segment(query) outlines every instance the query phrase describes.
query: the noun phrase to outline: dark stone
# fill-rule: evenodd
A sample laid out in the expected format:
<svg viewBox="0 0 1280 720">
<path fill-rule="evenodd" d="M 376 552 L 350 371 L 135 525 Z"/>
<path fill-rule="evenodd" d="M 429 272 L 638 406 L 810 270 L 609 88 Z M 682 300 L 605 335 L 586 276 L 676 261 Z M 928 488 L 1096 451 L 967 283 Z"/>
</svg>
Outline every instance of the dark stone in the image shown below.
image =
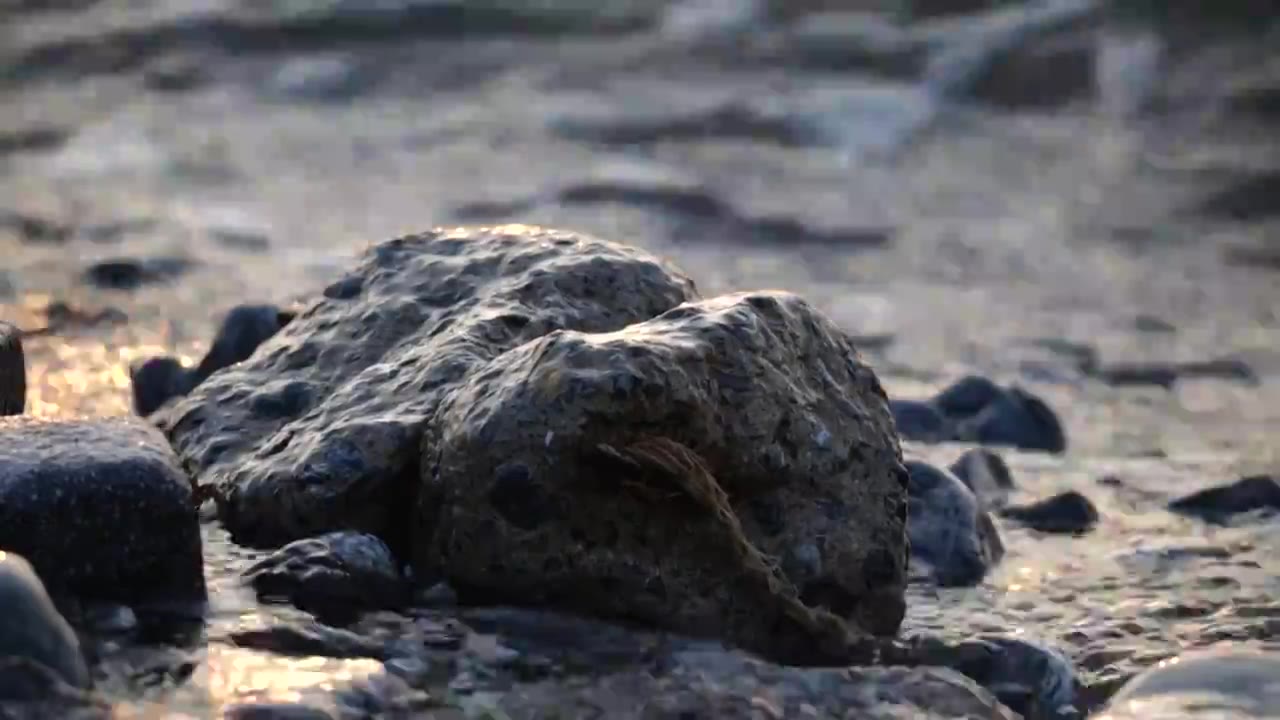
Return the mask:
<svg viewBox="0 0 1280 720">
<path fill-rule="evenodd" d="M 924 68 L 929 47 L 913 36 L 908 29 L 875 12 L 833 11 L 809 14 L 791 23 L 774 37 L 768 38 L 761 43 L 762 47 L 750 49 L 753 55 L 763 55 L 770 59 L 803 68 L 830 71 L 849 71 L 868 72 L 899 79 L 914 79 Z"/>
<path fill-rule="evenodd" d="M 25 411 L 26 388 L 26 379 L 25 356 L 21 339 L 22 331 L 13 325 L 0 321 L 0 416 L 20 415 Z"/>
<path fill-rule="evenodd" d="M 963 453 L 949 468 L 974 494 L 987 508 L 999 508 L 1006 504 L 1008 496 L 1016 487 L 1012 474 L 1005 461 L 999 454 L 984 448 L 974 448 Z"/>
<path fill-rule="evenodd" d="M 0 615 L 0 658 L 20 657 L 53 671 L 60 680 L 74 687 L 87 688 L 91 681 L 75 632 L 55 607 L 43 584 L 26 560 L 14 552 L 0 550 L 0 605 L 4 610 Z M 0 668 L 0 700 L 28 700 L 37 698 L 24 697 L 22 689 L 31 685 L 20 681 L 26 674 L 17 675 L 18 668 Z"/>
<path fill-rule="evenodd" d="M 231 309 L 224 318 L 206 355 L 192 373 L 193 384 L 198 385 L 206 380 L 213 373 L 248 359 L 260 345 L 271 338 L 293 318 L 275 305 L 240 305 Z"/>
<path fill-rule="evenodd" d="M 53 592 L 128 604 L 158 599 L 168 601 L 203 601 L 205 594 L 200 533 L 190 484 L 161 434 L 142 422 L 131 418 L 55 421 L 24 416 L 0 419 L 0 546 L 27 557 Z"/>
<path fill-rule="evenodd" d="M 245 570 L 244 577 L 264 600 L 282 598 L 326 621 L 345 623 L 362 611 L 402 606 L 408 597 L 408 589 L 399 571 L 396 559 L 381 540 L 369 534 L 350 532 L 337 532 L 290 543 Z"/>
<path fill-rule="evenodd" d="M 952 645 L 930 637 L 911 638 L 893 661 L 909 665 L 932 665 L 948 667 L 972 679 L 997 697 L 1002 703 L 1031 720 L 1065 720 L 1076 717 L 1073 706 L 1076 701 L 1076 673 L 1071 663 L 1058 651 L 1028 639 L 998 635 L 981 635 Z"/>
<path fill-rule="evenodd" d="M 903 439 L 926 442 L 940 442 L 950 438 L 953 432 L 950 423 L 932 403 L 912 400 L 891 400 L 889 405 L 899 434 Z"/>
<path fill-rule="evenodd" d="M 312 621 L 307 621 L 299 624 L 278 624 L 263 628 L 239 630 L 231 633 L 231 640 L 239 647 L 269 652 L 291 657 L 370 658 L 382 660 L 387 658 L 387 650 L 384 643 L 349 630 L 333 627 Z"/>
<path fill-rule="evenodd" d="M 1200 203 L 1197 209 L 1200 214 L 1217 219 L 1252 222 L 1270 219 L 1280 216 L 1280 170 L 1258 173 L 1234 182 L 1211 195 Z"/>
<path fill-rule="evenodd" d="M 692 108 L 671 107 L 661 110 L 654 108 L 619 108 L 614 113 L 595 117 L 565 118 L 553 124 L 553 131 L 565 138 L 613 146 L 628 146 L 667 142 L 726 139 L 773 143 L 786 147 L 802 147 L 814 144 L 810 129 L 801 127 L 785 115 L 766 113 L 750 104 L 737 101 L 725 101 Z"/>
<path fill-rule="evenodd" d="M 301 704 L 282 702 L 258 702 L 235 705 L 227 709 L 223 716 L 223 720 L 335 720 L 334 716 L 329 712 L 323 709 Z"/>
<path fill-rule="evenodd" d="M 230 228 L 214 228 L 209 231 L 211 237 L 222 246 L 231 249 L 244 252 L 261 253 L 270 249 L 271 243 L 269 238 L 264 234 L 254 230 Z"/>
<path fill-rule="evenodd" d="M 72 328 L 92 328 L 104 325 L 120 325 L 128 322 L 128 315 L 117 308 L 107 307 L 96 310 L 86 310 L 62 301 L 54 300 L 45 307 L 46 327 L 40 329 L 39 334 L 53 334 Z M 33 335 L 38 333 L 33 331 L 25 334 Z"/>
<path fill-rule="evenodd" d="M 208 75 L 196 59 L 182 56 L 170 56 L 150 63 L 143 74 L 143 82 L 148 89 L 162 93 L 177 93 L 186 92 L 196 89 L 208 80 Z"/>
<path fill-rule="evenodd" d="M 1024 450 L 1060 453 L 1066 451 L 1067 443 L 1065 433 L 1057 416 L 1040 398 L 1021 388 L 1013 387 L 1003 392 L 980 412 L 970 419 L 960 424 L 957 429 L 957 439 L 978 442 L 985 445 L 1012 447 Z"/>
<path fill-rule="evenodd" d="M 187 258 L 175 257 L 160 257 L 144 259 L 124 258 L 100 261 L 89 266 L 84 273 L 85 280 L 94 286 L 102 289 L 123 290 L 135 290 L 145 285 L 170 281 L 186 273 L 195 266 L 195 262 Z"/>
<path fill-rule="evenodd" d="M 21 242 L 32 244 L 64 244 L 72 234 L 72 228 L 64 223 L 21 212 L 0 210 L 0 229 L 7 229 L 16 234 Z"/>
<path fill-rule="evenodd" d="M 22 152 L 42 152 L 56 149 L 64 143 L 69 135 L 68 131 L 64 129 L 50 126 L 36 126 L 19 130 L 4 132 L 0 132 L 0 155 L 11 154 Z"/>
<path fill-rule="evenodd" d="M 1049 109 L 1090 97 L 1095 89 L 1095 43 L 1092 33 L 1088 31 L 1056 37 L 1037 39 L 991 62 L 974 79 L 970 94 L 978 100 L 1007 109 Z"/>
<path fill-rule="evenodd" d="M 184 367 L 178 359 L 166 356 L 151 358 L 131 366 L 130 371 L 134 410 L 140 416 L 144 417 L 150 415 L 171 399 L 185 395 L 195 384 L 188 369 Z"/>
<path fill-rule="evenodd" d="M 924 462 L 908 459 L 906 466 L 910 474 L 908 509 L 908 529 L 912 558 L 926 564 L 932 577 L 942 586 L 961 586 L 979 584 L 990 569 L 1003 557 L 1004 547 L 995 524 L 969 488 L 949 472 Z"/>
<path fill-rule="evenodd" d="M 994 381 L 984 377 L 970 375 L 957 381 L 942 391 L 934 398 L 933 403 L 945 417 L 956 419 L 966 419 L 974 416 L 1003 396 L 1004 392 Z"/>
<path fill-rule="evenodd" d="M 1208 488 L 1174 500 L 1168 506 L 1171 511 L 1200 518 L 1215 523 L 1228 522 L 1234 515 L 1259 511 L 1271 511 L 1280 510 L 1280 483 L 1272 476 L 1259 475 L 1246 477 L 1231 484 Z"/>
<path fill-rule="evenodd" d="M 1081 534 L 1090 531 L 1099 519 L 1099 513 L 1091 501 L 1085 496 L 1075 491 L 1067 491 L 1027 505 L 1005 507 L 1000 512 L 1000 516 L 1016 520 L 1033 529 L 1047 533 Z"/>
</svg>

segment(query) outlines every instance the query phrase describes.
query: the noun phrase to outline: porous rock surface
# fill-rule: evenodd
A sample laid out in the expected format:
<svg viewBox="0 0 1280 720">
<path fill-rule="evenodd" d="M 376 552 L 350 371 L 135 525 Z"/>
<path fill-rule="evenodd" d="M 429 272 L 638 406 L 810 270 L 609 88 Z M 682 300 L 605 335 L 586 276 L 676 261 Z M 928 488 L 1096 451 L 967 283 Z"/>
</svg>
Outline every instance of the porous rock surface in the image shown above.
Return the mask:
<svg viewBox="0 0 1280 720">
<path fill-rule="evenodd" d="M 245 361 L 217 373 L 154 417 L 200 484 L 215 486 L 221 517 L 240 543 L 269 546 L 339 529 L 370 531 L 395 544 L 402 543 L 418 479 L 419 444 L 424 424 L 442 400 L 474 370 L 511 349 L 560 328 L 606 333 L 655 316 L 697 295 L 693 283 L 675 269 L 640 251 L 576 234 L 519 226 L 487 229 L 438 230 L 384 242 L 369 250 L 356 268 L 324 290 L 322 295 Z"/>
<path fill-rule="evenodd" d="M 407 589 L 391 552 L 380 539 L 367 533 L 341 531 L 292 542 L 259 561 L 245 571 L 244 577 L 262 597 L 287 599 L 297 606 L 318 616 L 342 618 L 352 612 L 398 605 L 406 599 Z"/>
<path fill-rule="evenodd" d="M 27 558 L 53 593 L 124 602 L 202 600 L 205 595 L 201 539 L 190 483 L 161 434 L 140 420 L 125 418 L 54 420 L 22 416 L 0 418 L 0 546 Z"/>
<path fill-rule="evenodd" d="M 361 263 L 246 361 L 217 373 L 155 417 L 201 484 L 213 485 L 224 521 L 241 542 L 272 544 L 343 528 L 373 533 L 410 558 L 419 582 L 446 580 L 466 599 L 544 604 L 728 639 L 755 651 L 796 660 L 844 654 L 867 633 L 893 634 L 902 620 L 906 557 L 906 473 L 883 389 L 842 332 L 796 295 L 758 292 L 699 302 L 693 284 L 680 271 L 641 251 L 572 233 L 508 226 L 434 231 L 375 245 Z"/>
<path fill-rule="evenodd" d="M 612 333 L 556 332 L 518 348 L 478 371 L 445 404 L 424 437 L 415 568 L 419 577 L 442 575 L 462 594 L 495 594 L 508 600 L 541 601 L 732 639 L 745 648 L 802 661 L 833 628 L 829 611 L 874 634 L 893 634 L 902 620 L 905 577 L 906 474 L 883 391 L 871 369 L 861 361 L 845 336 L 799 296 L 761 291 L 683 304 L 650 321 Z"/>
</svg>

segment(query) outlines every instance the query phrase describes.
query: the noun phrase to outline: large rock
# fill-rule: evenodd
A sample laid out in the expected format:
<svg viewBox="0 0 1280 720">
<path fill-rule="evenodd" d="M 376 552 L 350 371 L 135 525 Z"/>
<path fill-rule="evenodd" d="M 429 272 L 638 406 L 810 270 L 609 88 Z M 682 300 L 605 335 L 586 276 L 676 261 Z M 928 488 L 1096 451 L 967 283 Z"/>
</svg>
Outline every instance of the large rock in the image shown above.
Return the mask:
<svg viewBox="0 0 1280 720">
<path fill-rule="evenodd" d="M 475 370 L 508 351 L 560 328 L 608 333 L 659 314 L 697 295 L 692 282 L 672 267 L 640 251 L 580 235 L 520 226 L 491 229 L 438 231 L 388 241 L 369 250 L 357 268 L 329 286 L 317 300 L 243 362 L 212 375 L 187 396 L 165 407 L 154 416 L 200 484 L 214 486 L 222 519 L 239 542 L 269 546 L 340 529 L 370 531 L 403 552 L 419 476 L 420 441 L 424 425 L 441 401 Z"/>
<path fill-rule="evenodd" d="M 909 472 L 909 519 L 908 528 L 912 558 L 941 586 L 977 585 L 1003 557 L 1005 550 L 998 528 L 984 505 L 965 484 L 949 471 L 918 460 L 907 460 L 906 465 Z"/>
<path fill-rule="evenodd" d="M 27 561 L 15 553 L 0 550 L 0 634 L 0 658 L 22 658 L 54 672 L 61 681 L 76 687 L 87 688 L 90 684 L 90 676 L 75 633 L 55 607 L 44 586 Z M 27 674 L 16 667 L 6 666 L 0 669 L 0 702 L 22 699 L 22 690 L 30 684 L 19 680 Z"/>
<path fill-rule="evenodd" d="M 804 301 L 781 292 L 731 295 L 684 305 L 615 333 L 559 331 L 520 346 L 474 372 L 440 407 L 422 442 L 422 482 L 413 558 L 417 578 L 444 577 L 466 597 L 551 604 L 605 616 L 630 618 L 684 632 L 728 638 L 741 646 L 790 661 L 807 662 L 846 643 L 848 629 L 886 635 L 896 632 L 904 612 L 906 496 L 907 478 L 884 391 L 843 333 Z"/>
<path fill-rule="evenodd" d="M 150 600 L 201 600 L 204 596 L 201 539 L 190 485 L 161 434 L 140 421 L 126 418 L 56 421 L 23 416 L 0 419 L 0 547 L 25 556 L 54 593 L 64 592 L 83 597 L 129 603 Z"/>
<path fill-rule="evenodd" d="M 1155 720 L 1231 718 L 1241 720 L 1249 718 L 1273 718 L 1280 705 L 1280 654 L 1263 652 L 1244 648 L 1236 649 L 1229 647 L 1192 651 L 1160 663 L 1129 681 L 1112 699 L 1102 717 L 1118 720 L 1150 719 Z"/>
</svg>

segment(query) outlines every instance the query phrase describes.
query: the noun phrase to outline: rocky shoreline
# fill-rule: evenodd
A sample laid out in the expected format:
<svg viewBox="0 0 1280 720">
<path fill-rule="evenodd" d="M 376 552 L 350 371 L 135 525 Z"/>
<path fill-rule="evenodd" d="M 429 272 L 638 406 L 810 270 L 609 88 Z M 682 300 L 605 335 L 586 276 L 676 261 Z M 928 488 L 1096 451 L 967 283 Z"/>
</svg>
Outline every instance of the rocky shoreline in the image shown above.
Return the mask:
<svg viewBox="0 0 1280 720">
<path fill-rule="evenodd" d="M 1223 3 L 1223 18 L 1073 0 L 768 3 L 474 0 L 460 2 L 126 4 L 98 2 L 0 5 L 0 249 L 0 401 L 0 605 L 0 717 L 1218 717 L 1270 717 L 1280 630 L 1275 565 L 1280 298 L 1274 291 L 1276 30 L 1249 0 Z"/>
</svg>

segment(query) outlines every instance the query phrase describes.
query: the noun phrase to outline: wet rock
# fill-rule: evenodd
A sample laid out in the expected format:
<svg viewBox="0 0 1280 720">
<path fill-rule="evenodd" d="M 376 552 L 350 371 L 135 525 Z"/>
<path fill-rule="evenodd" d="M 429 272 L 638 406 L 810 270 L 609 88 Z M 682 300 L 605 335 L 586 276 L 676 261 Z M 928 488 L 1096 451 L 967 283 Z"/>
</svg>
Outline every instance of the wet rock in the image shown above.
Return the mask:
<svg viewBox="0 0 1280 720">
<path fill-rule="evenodd" d="M 1280 215 L 1280 170 L 1267 172 L 1261 172 L 1238 180 L 1223 188 L 1202 201 L 1197 209 L 1200 214 L 1213 218 L 1248 222 L 1270 219 Z"/>
<path fill-rule="evenodd" d="M 941 442 L 950 438 L 954 432 L 950 423 L 932 403 L 912 400 L 890 400 L 890 407 L 898 433 L 904 439 L 926 442 Z"/>
<path fill-rule="evenodd" d="M 127 603 L 159 599 L 167 601 L 203 600 L 204 594 L 201 542 L 190 484 L 161 435 L 140 421 L 126 418 L 56 421 L 23 416 L 0 419 L 0 546 L 28 558 L 54 593 Z"/>
<path fill-rule="evenodd" d="M 26 389 L 26 377 L 25 356 L 21 339 L 21 330 L 10 324 L 0 321 L 0 416 L 20 415 L 25 411 Z"/>
<path fill-rule="evenodd" d="M 87 310 L 63 301 L 51 301 L 44 310 L 46 323 L 44 327 L 24 331 L 24 335 L 29 337 L 33 336 L 57 334 L 74 328 L 93 328 L 105 325 L 121 325 L 128 322 L 128 315 L 120 309 L 110 306 L 92 310 Z"/>
<path fill-rule="evenodd" d="M 1169 509 L 1177 513 L 1194 516 L 1210 522 L 1227 522 L 1236 515 L 1260 511 L 1280 511 L 1280 483 L 1272 476 L 1259 475 L 1246 477 L 1231 484 L 1208 488 L 1169 502 Z"/>
<path fill-rule="evenodd" d="M 784 717 L 909 717 L 927 720 L 948 717 L 998 718 L 1011 720 L 1015 715 L 970 680 L 948 669 L 891 667 L 801 668 L 771 665 L 741 654 L 714 650 L 692 650 L 674 653 L 661 667 L 632 669 L 573 684 L 552 680 L 518 686 L 498 700 L 501 711 L 514 720 L 553 717 L 571 707 L 585 716 L 627 719 L 671 719 L 697 717 L 735 718 Z"/>
<path fill-rule="evenodd" d="M 256 563 L 245 572 L 245 578 L 263 598 L 282 598 L 326 621 L 349 622 L 359 611 L 398 606 L 405 602 L 408 592 L 391 552 L 381 540 L 369 534 L 350 532 L 336 532 L 291 543 Z"/>
<path fill-rule="evenodd" d="M 417 577 L 444 576 L 460 593 L 555 605 L 607 617 L 629 617 L 679 631 L 722 637 L 762 653 L 795 657 L 826 648 L 814 640 L 845 642 L 842 617 L 864 632 L 893 633 L 901 619 L 905 564 L 905 479 L 882 389 L 839 330 L 804 301 L 789 293 L 746 293 L 686 304 L 618 333 L 558 332 L 510 351 L 447 398 L 423 439 L 423 483 L 417 527 L 430 531 L 414 544 Z M 760 513 L 745 506 L 776 506 L 779 520 L 759 527 Z"/>
<path fill-rule="evenodd" d="M 53 604 L 42 583 L 26 560 L 13 552 L 0 551 L 0 606 L 5 609 L 0 615 L 0 658 L 22 658 L 51 670 L 64 682 L 75 687 L 86 688 L 90 685 L 90 676 L 75 633 Z M 21 688 L 28 685 L 15 674 L 16 668 L 0 668 L 0 700 L 24 700 L 36 698 L 22 697 Z"/>
<path fill-rule="evenodd" d="M 614 160 L 597 167 L 590 176 L 560 189 L 559 198 L 563 203 L 586 204 L 610 202 L 631 204 L 686 216 L 709 219 L 731 218 L 734 210 L 695 178 L 687 177 L 660 165 L 630 161 Z"/>
<path fill-rule="evenodd" d="M 1059 419 L 1043 400 L 1028 391 L 1018 387 L 1012 387 L 1004 391 L 974 416 L 957 425 L 956 439 L 980 443 L 984 445 L 1010 447 L 1026 450 L 1060 453 L 1065 451 L 1067 446 L 1065 434 Z"/>
<path fill-rule="evenodd" d="M 1011 472 L 1003 458 L 999 454 L 984 448 L 975 448 L 964 452 L 948 469 L 969 488 L 983 505 L 989 508 L 999 508 L 1005 505 L 1009 495 L 1016 487 Z"/>
<path fill-rule="evenodd" d="M 73 230 L 70 226 L 55 220 L 24 212 L 0 210 L 0 230 L 14 234 L 20 242 L 34 245 L 51 244 L 55 245 L 65 243 L 72 234 Z"/>
<path fill-rule="evenodd" d="M 1027 505 L 1011 506 L 1001 509 L 1000 515 L 1017 521 L 1035 530 L 1047 533 L 1082 534 L 1092 529 L 1099 519 L 1098 511 L 1090 500 L 1082 494 L 1075 491 L 1067 491 Z"/>
<path fill-rule="evenodd" d="M 24 152 L 41 152 L 55 150 L 64 143 L 69 134 L 65 129 L 49 126 L 36 126 L 16 130 L 0 131 L 0 156 Z"/>
<path fill-rule="evenodd" d="M 919 460 L 907 460 L 906 466 L 910 475 L 908 528 L 912 558 L 925 564 L 934 580 L 941 586 L 977 585 L 1003 556 L 1004 548 L 998 529 L 986 510 L 966 485 L 949 472 Z"/>
<path fill-rule="evenodd" d="M 69 684 L 52 669 L 25 657 L 0 657 L 0 718 L 7 720 L 43 720 L 48 717 L 63 720 L 110 720 L 118 715 L 112 711 L 110 703 L 86 690 Z"/>
<path fill-rule="evenodd" d="M 215 372 L 248 359 L 257 348 L 272 337 L 294 317 L 294 313 L 282 309 L 274 305 L 240 305 L 231 309 L 224 318 L 207 353 L 192 373 L 193 384 L 199 385 Z"/>
<path fill-rule="evenodd" d="M 993 381 L 981 376 L 971 375 L 960 379 L 940 392 L 933 400 L 936 407 L 948 418 L 967 419 L 975 416 L 1002 396 L 1004 391 Z"/>
<path fill-rule="evenodd" d="M 117 290 L 134 290 L 146 285 L 170 281 L 184 274 L 194 267 L 195 263 L 190 259 L 178 257 L 158 257 L 145 259 L 123 258 L 106 260 L 94 263 L 85 270 L 84 277 L 87 282 L 97 288 Z"/>
<path fill-rule="evenodd" d="M 194 386 L 190 371 L 176 358 L 164 356 L 147 359 L 130 367 L 131 386 L 134 410 L 141 417 L 149 416 L 170 400 L 187 394 Z"/>
<path fill-rule="evenodd" d="M 1280 658 L 1278 654 L 1229 648 L 1189 651 L 1177 657 L 1175 662 L 1161 662 L 1127 682 L 1113 697 L 1101 716 L 1117 720 L 1183 720 L 1191 720 L 1227 717 L 1244 719 L 1273 717 L 1275 709 L 1280 706 L 1280 685 L 1275 681 L 1280 675 Z"/>
<path fill-rule="evenodd" d="M 973 680 L 996 697 L 1002 703 L 1031 720 L 1065 719 L 1078 717 L 1073 706 L 1076 701 L 1076 674 L 1070 662 L 1057 650 L 1024 638 L 996 635 L 982 635 L 952 645 L 930 637 L 911 638 L 900 648 L 893 648 L 888 661 L 914 666 L 927 665 L 948 667 Z"/>
<path fill-rule="evenodd" d="M 237 630 L 231 634 L 231 639 L 238 647 L 264 651 L 291 657 L 370 658 L 381 659 L 387 658 L 387 647 L 378 640 L 347 630 L 312 621 L 293 624 L 275 624 L 267 627 Z"/>
<path fill-rule="evenodd" d="M 1098 367 L 1094 373 L 1095 377 L 1113 386 L 1156 386 L 1169 389 L 1182 379 L 1218 379 L 1235 381 L 1251 385 L 1259 383 L 1258 375 L 1247 362 L 1236 358 L 1225 357 L 1205 361 L 1129 363 L 1115 363 Z"/>
<path fill-rule="evenodd" d="M 521 226 L 477 230 L 441 230 L 382 243 L 369 250 L 358 268 L 331 284 L 309 307 L 244 361 L 211 376 L 185 398 L 162 409 L 155 419 L 202 484 L 218 488 L 220 515 L 239 541 L 270 546 L 339 529 L 372 532 L 399 552 L 406 542 L 418 475 L 422 429 L 443 398 L 474 372 L 505 352 L 558 329 L 608 332 L 653 317 L 696 295 L 692 283 L 668 265 L 642 252 L 580 235 Z"/>
</svg>

